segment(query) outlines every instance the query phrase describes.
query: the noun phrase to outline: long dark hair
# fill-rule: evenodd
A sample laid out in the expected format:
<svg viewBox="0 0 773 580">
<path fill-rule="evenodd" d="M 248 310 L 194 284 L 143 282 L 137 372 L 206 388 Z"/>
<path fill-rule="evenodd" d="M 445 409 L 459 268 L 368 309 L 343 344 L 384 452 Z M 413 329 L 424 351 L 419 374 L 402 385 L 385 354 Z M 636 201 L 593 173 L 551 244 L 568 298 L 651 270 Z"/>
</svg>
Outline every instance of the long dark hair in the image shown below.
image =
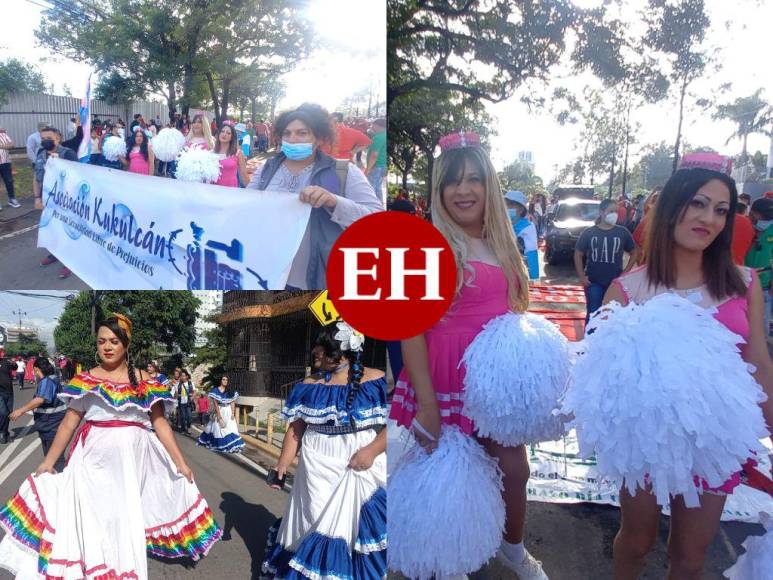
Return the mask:
<svg viewBox="0 0 773 580">
<path fill-rule="evenodd" d="M 674 286 L 676 277 L 673 251 L 675 243 L 674 235 L 675 227 L 683 218 L 690 203 L 700 188 L 712 180 L 720 180 L 730 191 L 730 204 L 724 227 L 717 237 L 703 252 L 702 268 L 708 291 L 716 301 L 734 295 L 744 296 L 747 288 L 732 257 L 731 247 L 738 197 L 735 181 L 724 173 L 702 168 L 690 168 L 679 170 L 668 180 L 658 198 L 656 206 L 649 212 L 654 213 L 650 219 L 645 247 L 647 275 L 650 285 L 655 286 L 662 285 L 670 289 Z"/>
<path fill-rule="evenodd" d="M 229 142 L 228 149 L 226 153 L 228 157 L 235 155 L 237 151 L 238 145 L 238 138 L 235 129 L 230 125 L 223 125 L 217 131 L 215 136 L 214 153 L 221 153 L 220 148 L 221 148 L 220 135 L 226 128 L 230 130 L 231 134 L 231 141 Z"/>
<path fill-rule="evenodd" d="M 133 364 L 130 362 L 128 353 L 130 342 L 129 336 L 121 325 L 120 325 L 117 317 L 111 316 L 98 323 L 97 328 L 97 332 L 101 327 L 105 327 L 114 333 L 126 350 L 126 361 L 128 369 L 128 375 L 131 386 L 138 386 L 138 382 Z"/>
<path fill-rule="evenodd" d="M 136 133 L 142 133 L 143 139 L 140 145 L 140 152 L 143 156 L 146 161 L 149 161 L 148 144 L 149 141 L 147 136 L 142 129 L 134 131 L 127 137 L 127 144 L 128 150 L 127 155 L 131 152 L 134 146 L 136 146 Z"/>
<path fill-rule="evenodd" d="M 361 387 L 361 381 L 364 374 L 364 368 L 360 361 L 360 352 L 341 349 L 341 342 L 335 339 L 335 335 L 338 331 L 337 324 L 332 324 L 323 328 L 318 335 L 312 347 L 320 347 L 324 350 L 325 356 L 338 360 L 344 358 L 349 362 L 348 383 L 351 387 L 346 399 L 346 411 L 350 412 L 354 401 Z"/>
<path fill-rule="evenodd" d="M 304 103 L 295 109 L 286 111 L 280 114 L 276 120 L 274 128 L 274 134 L 278 142 L 281 142 L 283 133 L 288 125 L 293 121 L 298 120 L 304 123 L 309 129 L 317 140 L 332 145 L 335 139 L 335 132 L 330 120 L 330 114 L 320 105 L 313 103 Z"/>
<path fill-rule="evenodd" d="M 51 363 L 46 357 L 37 357 L 33 364 L 33 368 L 38 368 L 44 376 L 49 376 L 57 374 L 54 367 Z"/>
</svg>

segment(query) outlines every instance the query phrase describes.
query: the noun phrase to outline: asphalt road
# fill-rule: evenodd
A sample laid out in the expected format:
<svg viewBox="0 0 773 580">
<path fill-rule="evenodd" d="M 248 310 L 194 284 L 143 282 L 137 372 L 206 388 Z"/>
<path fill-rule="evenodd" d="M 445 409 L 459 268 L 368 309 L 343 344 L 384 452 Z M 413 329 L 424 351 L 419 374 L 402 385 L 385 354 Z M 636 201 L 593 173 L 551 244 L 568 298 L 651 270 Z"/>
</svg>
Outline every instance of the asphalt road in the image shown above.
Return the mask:
<svg viewBox="0 0 773 580">
<path fill-rule="evenodd" d="M 219 525 L 224 529 L 224 539 L 213 546 L 208 556 L 195 564 L 149 559 L 149 578 L 225 580 L 253 578 L 261 563 L 268 529 L 283 512 L 289 495 L 285 492 L 271 489 L 265 484 L 262 471 L 253 461 L 233 456 L 223 456 L 196 446 L 193 438 L 178 434 L 178 442 L 193 472 L 197 485 L 209 504 Z M 33 422 L 29 415 L 12 424 L 13 442 L 0 446 L 0 501 L 5 501 L 13 495 L 26 477 L 37 468 L 43 458 L 42 451 L 37 434 L 24 426 Z M 16 390 L 15 403 L 17 407 L 31 399 L 34 390 L 29 386 L 22 391 Z M 7 572 L 0 569 L 0 580 L 7 580 L 13 577 Z M 252 452 L 247 456 L 254 458 Z"/>
</svg>

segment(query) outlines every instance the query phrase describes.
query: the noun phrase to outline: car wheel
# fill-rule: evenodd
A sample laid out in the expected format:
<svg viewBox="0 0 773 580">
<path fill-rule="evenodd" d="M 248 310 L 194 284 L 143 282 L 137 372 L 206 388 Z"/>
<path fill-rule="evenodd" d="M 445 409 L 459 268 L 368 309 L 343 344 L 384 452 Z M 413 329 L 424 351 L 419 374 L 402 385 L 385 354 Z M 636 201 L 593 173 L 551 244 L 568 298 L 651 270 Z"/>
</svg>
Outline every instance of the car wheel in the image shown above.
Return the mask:
<svg viewBox="0 0 773 580">
<path fill-rule="evenodd" d="M 545 261 L 550 265 L 556 265 L 560 262 L 557 252 L 555 252 L 551 244 L 546 244 L 545 253 Z"/>
</svg>

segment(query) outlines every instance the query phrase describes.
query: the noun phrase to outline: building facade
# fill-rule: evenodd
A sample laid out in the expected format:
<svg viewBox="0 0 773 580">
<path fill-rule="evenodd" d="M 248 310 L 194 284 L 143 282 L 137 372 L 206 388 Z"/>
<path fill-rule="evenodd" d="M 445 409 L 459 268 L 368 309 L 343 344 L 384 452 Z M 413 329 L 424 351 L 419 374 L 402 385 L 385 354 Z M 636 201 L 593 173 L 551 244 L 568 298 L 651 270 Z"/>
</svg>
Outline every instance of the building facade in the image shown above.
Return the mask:
<svg viewBox="0 0 773 580">
<path fill-rule="evenodd" d="M 224 293 L 222 313 L 218 320 L 224 329 L 227 352 L 226 369 L 231 382 L 242 396 L 285 398 L 293 384 L 306 377 L 310 367 L 310 353 L 312 345 L 322 327 L 308 307 L 318 292 L 256 291 L 233 291 Z M 384 370 L 386 365 L 386 350 L 385 343 L 368 339 L 364 348 L 363 365 Z"/>
<path fill-rule="evenodd" d="M 196 338 L 195 347 L 202 347 L 206 342 L 205 333 L 210 330 L 216 327 L 216 323 L 209 320 L 212 316 L 216 316 L 221 313 L 223 300 L 223 293 L 220 291 L 193 291 L 194 295 L 201 301 L 200 305 L 197 311 L 197 317 L 195 325 Z"/>
</svg>

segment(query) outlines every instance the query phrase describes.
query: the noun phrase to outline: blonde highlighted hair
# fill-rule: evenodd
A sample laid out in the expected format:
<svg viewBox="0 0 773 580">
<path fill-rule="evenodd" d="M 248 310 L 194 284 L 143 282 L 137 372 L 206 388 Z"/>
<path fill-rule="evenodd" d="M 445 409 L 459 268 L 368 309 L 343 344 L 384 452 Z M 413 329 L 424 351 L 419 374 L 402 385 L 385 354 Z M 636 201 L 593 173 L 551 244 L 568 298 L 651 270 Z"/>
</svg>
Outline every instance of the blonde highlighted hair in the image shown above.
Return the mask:
<svg viewBox="0 0 773 580">
<path fill-rule="evenodd" d="M 206 115 L 198 114 L 193 117 L 189 129 L 189 131 L 186 137 L 186 145 L 190 143 L 194 137 L 192 126 L 198 120 L 200 120 L 202 124 L 202 129 L 203 135 L 210 150 L 214 150 L 214 140 L 211 132 L 210 123 Z"/>
<path fill-rule="evenodd" d="M 441 154 L 435 162 L 433 172 L 433 185 L 431 194 L 432 222 L 446 238 L 454 254 L 457 266 L 457 281 L 456 288 L 457 296 L 465 282 L 464 275 L 465 270 L 471 273 L 470 284 L 474 278 L 474 270 L 468 263 L 468 236 L 449 214 L 444 203 L 442 193 L 447 185 L 460 183 L 464 177 L 466 161 L 469 160 L 479 171 L 485 187 L 483 225 L 482 236 L 497 259 L 508 281 L 508 303 L 514 312 L 524 312 L 528 307 L 528 276 L 507 211 L 497 174 L 485 150 L 479 147 L 450 150 Z"/>
</svg>

